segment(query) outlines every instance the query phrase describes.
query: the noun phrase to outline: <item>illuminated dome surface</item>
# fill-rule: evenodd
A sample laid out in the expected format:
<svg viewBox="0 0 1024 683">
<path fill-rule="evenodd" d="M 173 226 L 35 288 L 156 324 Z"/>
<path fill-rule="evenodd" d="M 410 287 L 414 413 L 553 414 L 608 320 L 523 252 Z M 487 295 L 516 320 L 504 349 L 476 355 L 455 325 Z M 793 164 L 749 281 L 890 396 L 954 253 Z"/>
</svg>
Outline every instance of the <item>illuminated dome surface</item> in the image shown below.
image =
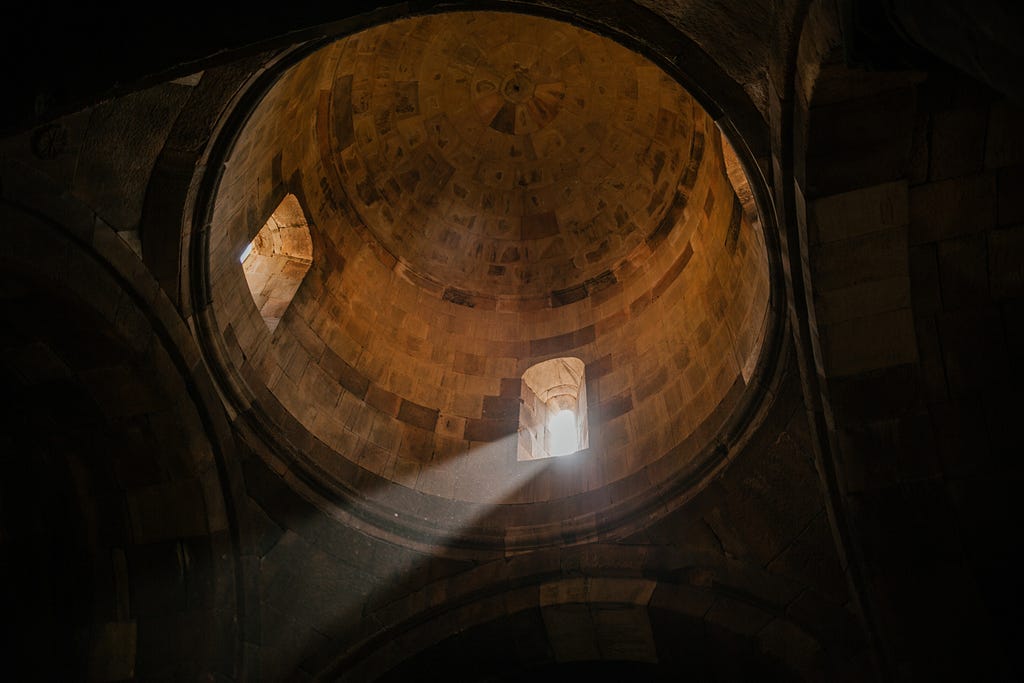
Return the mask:
<svg viewBox="0 0 1024 683">
<path fill-rule="evenodd" d="M 643 244 L 648 232 L 665 218 L 687 164 L 693 130 L 695 103 L 680 87 L 647 60 L 611 41 L 548 19 L 496 13 L 463 13 L 398 22 L 348 39 L 334 74 L 332 112 L 338 125 L 331 129 L 330 153 L 341 168 L 342 183 L 363 221 L 382 245 L 415 273 L 436 282 L 494 296 L 539 297 L 609 274 Z"/>
<path fill-rule="evenodd" d="M 400 542 L 447 542 L 454 546 L 508 550 L 621 535 L 683 502 L 723 463 L 752 410 L 763 341 L 770 326 L 768 265 L 757 219 L 736 197 L 720 132 L 698 103 L 659 67 L 615 42 L 563 22 L 509 13 L 457 12 L 399 20 L 339 39 L 267 75 L 268 87 L 233 134 L 211 204 L 209 260 L 196 266 L 208 279 L 219 356 L 235 408 L 262 416 L 259 453 L 309 498 Z M 576 358 L 585 365 L 578 409 L 589 437 L 584 450 L 558 457 L 524 461 L 518 445 L 526 429 L 523 373 L 534 365 L 556 358 Z M 296 197 L 310 234 L 313 261 L 276 326 L 264 325 L 239 258 L 280 205 L 292 206 Z"/>
</svg>

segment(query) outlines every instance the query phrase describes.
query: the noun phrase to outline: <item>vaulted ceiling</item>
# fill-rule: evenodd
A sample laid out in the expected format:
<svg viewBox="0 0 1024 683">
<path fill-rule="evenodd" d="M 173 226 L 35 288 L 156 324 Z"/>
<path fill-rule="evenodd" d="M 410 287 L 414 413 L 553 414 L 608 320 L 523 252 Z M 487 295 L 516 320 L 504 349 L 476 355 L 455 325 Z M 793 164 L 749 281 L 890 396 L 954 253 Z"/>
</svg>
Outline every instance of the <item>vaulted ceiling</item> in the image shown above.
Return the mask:
<svg viewBox="0 0 1024 683">
<path fill-rule="evenodd" d="M 11 54 L 0 154 L 0 296 L 9 323 L 0 327 L 3 451 L 9 455 L 0 493 L 7 662 L 49 680 L 544 680 L 582 675 L 597 680 L 932 680 L 945 675 L 984 680 L 1019 677 L 1016 579 L 1019 391 L 1024 249 L 1024 139 L 1019 81 L 1006 63 L 1022 26 L 995 4 L 927 12 L 908 3 L 818 2 L 417 3 L 276 8 L 262 14 L 176 6 L 157 19 L 103 9 L 30 7 L 5 27 Z M 589 439 L 578 453 L 535 459 L 546 394 L 522 379 L 539 362 L 561 358 L 584 373 L 572 395 Z"/>
</svg>

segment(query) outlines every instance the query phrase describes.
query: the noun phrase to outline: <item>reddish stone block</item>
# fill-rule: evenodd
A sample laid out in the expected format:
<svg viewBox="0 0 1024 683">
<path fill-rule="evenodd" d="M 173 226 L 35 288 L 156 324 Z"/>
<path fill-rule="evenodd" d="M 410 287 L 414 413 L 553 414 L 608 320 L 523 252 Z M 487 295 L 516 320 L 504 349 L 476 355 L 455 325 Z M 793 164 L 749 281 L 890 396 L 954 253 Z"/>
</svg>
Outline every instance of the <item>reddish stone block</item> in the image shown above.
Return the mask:
<svg viewBox="0 0 1024 683">
<path fill-rule="evenodd" d="M 376 385 L 370 385 L 369 389 L 366 395 L 366 403 L 392 417 L 397 416 L 401 399 L 400 397 Z"/>
</svg>

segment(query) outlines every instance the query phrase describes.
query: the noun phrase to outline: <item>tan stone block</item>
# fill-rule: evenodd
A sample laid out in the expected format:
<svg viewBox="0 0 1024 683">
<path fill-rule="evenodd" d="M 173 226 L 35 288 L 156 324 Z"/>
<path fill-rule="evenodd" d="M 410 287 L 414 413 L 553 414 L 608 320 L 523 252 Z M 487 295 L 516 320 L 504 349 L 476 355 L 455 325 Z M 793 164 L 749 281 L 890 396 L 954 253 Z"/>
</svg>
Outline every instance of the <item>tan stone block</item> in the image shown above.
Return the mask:
<svg viewBox="0 0 1024 683">
<path fill-rule="evenodd" d="M 415 488 L 420 472 L 421 467 L 419 463 L 404 458 L 398 457 L 395 462 L 393 480 L 397 483 L 410 488 Z"/>
</svg>

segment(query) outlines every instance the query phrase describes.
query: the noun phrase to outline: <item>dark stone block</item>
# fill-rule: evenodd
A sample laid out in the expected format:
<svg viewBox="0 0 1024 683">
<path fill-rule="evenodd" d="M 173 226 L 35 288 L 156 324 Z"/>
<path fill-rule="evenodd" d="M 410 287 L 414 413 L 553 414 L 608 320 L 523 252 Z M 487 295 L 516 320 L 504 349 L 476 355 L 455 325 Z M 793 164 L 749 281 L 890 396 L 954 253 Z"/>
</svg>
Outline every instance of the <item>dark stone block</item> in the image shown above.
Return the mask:
<svg viewBox="0 0 1024 683">
<path fill-rule="evenodd" d="M 316 521 L 320 514 L 314 506 L 294 492 L 291 487 L 257 458 L 250 458 L 243 465 L 246 488 L 254 501 L 280 529 L 291 530 L 301 536 L 315 537 Z M 272 537 L 277 532 L 271 532 Z"/>
<path fill-rule="evenodd" d="M 514 397 L 509 397 L 483 396 L 483 404 L 482 417 L 490 419 L 507 420 L 518 419 L 520 406 L 520 402 L 518 395 Z"/>
<path fill-rule="evenodd" d="M 630 304 L 629 309 L 630 316 L 635 318 L 647 308 L 652 302 L 652 293 L 649 291 L 642 294 Z"/>
<path fill-rule="evenodd" d="M 552 337 L 530 340 L 530 354 L 533 356 L 542 356 L 566 351 L 574 347 L 574 337 L 573 333 L 565 333 L 567 334 L 557 335 Z"/>
<path fill-rule="evenodd" d="M 998 300 L 1019 299 L 1024 298 L 1024 225 L 992 231 L 988 234 L 988 273 L 992 297 Z M 975 287 L 980 288 L 980 284 L 976 283 Z M 974 268 L 978 267 L 975 262 Z"/>
<path fill-rule="evenodd" d="M 518 419 L 469 419 L 464 430 L 463 438 L 469 441 L 487 442 L 496 441 L 504 437 L 514 434 L 518 431 Z"/>
<path fill-rule="evenodd" d="M 618 281 L 614 273 L 610 271 L 605 271 L 599 275 L 585 281 L 585 285 L 588 295 L 592 295 L 602 291 L 618 283 Z"/>
<path fill-rule="evenodd" d="M 988 277 L 988 258 L 986 240 L 983 235 L 971 235 L 952 240 L 942 241 L 938 246 L 939 271 L 940 275 L 944 308 L 951 310 L 984 303 L 989 298 Z"/>
<path fill-rule="evenodd" d="M 1024 195 L 1024 165 L 1019 165 L 999 169 L 997 175 L 997 225 L 1006 226 L 1024 223 L 1024 203 L 1021 199 Z"/>
<path fill-rule="evenodd" d="M 918 369 L 913 365 L 900 365 L 881 370 L 834 380 L 830 382 L 833 409 L 837 419 L 844 424 L 857 424 L 915 413 L 923 407 L 923 398 Z"/>
<path fill-rule="evenodd" d="M 684 209 L 687 205 L 687 200 L 683 195 L 677 194 L 669 208 L 654 230 L 653 230 L 646 236 L 645 240 L 649 247 L 653 249 L 658 247 L 668 236 L 682 217 Z"/>
<path fill-rule="evenodd" d="M 596 337 L 595 326 L 593 325 L 588 325 L 573 332 L 573 347 L 579 347 L 594 342 Z"/>
<path fill-rule="evenodd" d="M 596 380 L 606 375 L 614 369 L 614 366 L 611 354 L 607 354 L 588 364 L 585 368 L 585 375 L 588 380 Z"/>
<path fill-rule="evenodd" d="M 693 255 L 693 251 L 692 244 L 688 242 L 685 248 L 669 269 L 659 280 L 652 290 L 653 299 L 656 300 L 661 297 L 681 273 L 689 262 Z"/>
<path fill-rule="evenodd" d="M 187 606 L 187 591 L 185 559 L 176 540 L 149 544 L 129 546 L 126 550 L 127 566 L 132 592 L 132 601 L 131 605 L 133 613 L 141 617 L 163 615 L 181 611 Z"/>
<path fill-rule="evenodd" d="M 629 390 L 617 396 L 607 400 L 599 404 L 597 418 L 604 423 L 624 414 L 633 409 L 633 401 Z"/>
<path fill-rule="evenodd" d="M 932 243 L 909 247 L 909 271 L 911 283 L 911 291 L 914 310 L 917 315 L 936 312 L 942 308 L 942 295 L 938 267 L 938 246 Z"/>
<path fill-rule="evenodd" d="M 914 88 L 904 87 L 862 98 L 813 108 L 810 113 L 807 154 L 806 197 L 810 199 L 892 181 L 905 176 L 909 170 L 916 106 Z"/>
<path fill-rule="evenodd" d="M 397 416 L 400 404 L 402 400 L 399 396 L 376 385 L 370 385 L 369 389 L 366 396 L 366 403 L 384 413 L 393 417 Z"/>
<path fill-rule="evenodd" d="M 666 368 L 662 366 L 652 375 L 639 382 L 635 390 L 635 394 L 637 402 L 642 402 L 646 399 L 659 391 L 666 384 L 668 377 Z"/>
<path fill-rule="evenodd" d="M 519 378 L 502 378 L 500 386 L 500 396 L 508 398 L 519 398 L 521 393 L 522 385 L 522 380 Z"/>
<path fill-rule="evenodd" d="M 442 299 L 457 305 L 473 308 L 477 305 L 474 297 L 472 293 L 452 287 L 446 287 L 442 295 Z"/>
<path fill-rule="evenodd" d="M 555 214 L 552 210 L 544 213 L 526 215 L 522 217 L 521 226 L 521 239 L 526 240 L 535 240 L 556 235 L 559 233 L 559 225 Z"/>
<path fill-rule="evenodd" d="M 397 416 L 399 420 L 413 425 L 429 431 L 433 431 L 436 425 L 439 412 L 437 409 L 426 407 L 413 402 L 406 399 L 402 399 Z"/>
<path fill-rule="evenodd" d="M 965 310 L 943 315 L 939 320 L 939 330 L 950 390 L 954 396 L 963 396 L 979 390 L 992 390 L 1011 380 L 1005 369 L 1010 366 L 1000 315 L 995 308 L 978 310 Z"/>
<path fill-rule="evenodd" d="M 579 301 L 584 299 L 589 295 L 585 285 L 581 284 L 569 288 L 551 291 L 551 306 L 555 308 Z"/>
<path fill-rule="evenodd" d="M 403 424 L 402 428 L 401 445 L 401 454 L 403 458 L 423 464 L 430 462 L 435 456 L 435 436 L 433 431 L 420 428 L 410 424 Z M 382 452 L 379 457 L 387 457 Z"/>
<path fill-rule="evenodd" d="M 358 398 L 365 397 L 370 387 L 370 380 L 361 375 L 336 353 L 329 348 L 324 351 L 324 356 L 319 363 L 323 371 L 336 380 L 347 391 Z"/>
<path fill-rule="evenodd" d="M 988 110 L 981 108 L 961 108 L 932 113 L 929 180 L 939 180 L 979 172 L 983 165 L 985 150 L 986 129 L 988 124 Z"/>
<path fill-rule="evenodd" d="M 910 189 L 910 226 L 909 235 L 911 244 L 941 240 L 960 235 L 981 232 L 994 226 L 996 218 L 996 177 L 994 172 L 922 185 Z"/>
</svg>

